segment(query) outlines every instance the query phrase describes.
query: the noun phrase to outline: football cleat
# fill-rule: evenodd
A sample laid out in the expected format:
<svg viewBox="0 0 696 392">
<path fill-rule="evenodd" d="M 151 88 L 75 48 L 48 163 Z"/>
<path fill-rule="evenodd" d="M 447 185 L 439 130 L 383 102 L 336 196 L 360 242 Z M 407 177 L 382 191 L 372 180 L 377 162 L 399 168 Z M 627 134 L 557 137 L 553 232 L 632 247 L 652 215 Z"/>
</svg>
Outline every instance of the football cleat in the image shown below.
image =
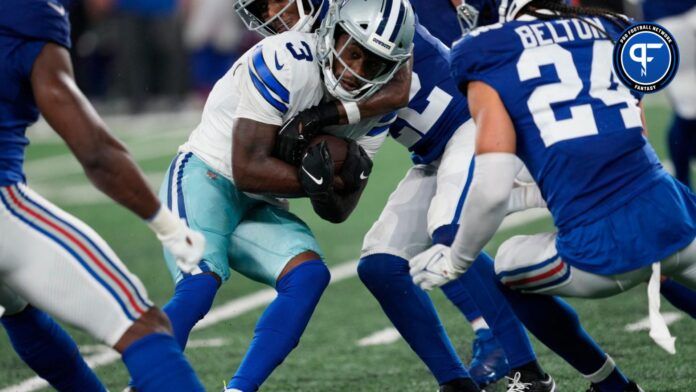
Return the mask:
<svg viewBox="0 0 696 392">
<path fill-rule="evenodd" d="M 551 376 L 547 374 L 543 380 L 531 375 L 518 371 L 511 377 L 506 377 L 508 380 L 507 392 L 556 392 L 556 387 L 555 382 Z"/>
<path fill-rule="evenodd" d="M 473 379 L 482 387 L 493 383 L 501 379 L 511 371 L 507 361 L 504 351 L 495 338 L 489 328 L 485 329 L 480 329 L 476 331 L 476 336 L 473 342 L 472 355 L 473 358 L 469 367 L 469 372 Z"/>
<path fill-rule="evenodd" d="M 629 384 L 624 388 L 623 392 L 644 392 L 644 390 L 634 382 L 629 380 Z M 588 392 L 598 392 L 600 391 L 599 387 L 595 384 L 593 383 L 587 391 Z"/>
</svg>

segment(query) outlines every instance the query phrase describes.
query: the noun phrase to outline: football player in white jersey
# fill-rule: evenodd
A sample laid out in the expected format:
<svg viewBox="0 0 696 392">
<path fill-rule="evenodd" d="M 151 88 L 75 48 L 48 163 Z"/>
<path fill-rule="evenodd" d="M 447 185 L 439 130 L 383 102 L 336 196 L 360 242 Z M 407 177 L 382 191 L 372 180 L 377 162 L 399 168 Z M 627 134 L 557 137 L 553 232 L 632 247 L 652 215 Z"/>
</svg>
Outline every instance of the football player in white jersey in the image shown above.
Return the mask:
<svg viewBox="0 0 696 392">
<path fill-rule="evenodd" d="M 393 193 L 380 218 L 366 236 L 358 273 L 404 338 L 432 372 L 443 391 L 479 390 L 469 379 L 470 374 L 477 383 L 484 385 L 503 377 L 509 370 L 505 354 L 492 337 L 474 344 L 476 359 L 469 374 L 454 350 L 427 295 L 412 283 L 408 271 L 408 258 L 429 246 L 447 245 L 456 229 L 459 207 L 465 198 L 469 168 L 473 155 L 474 132 L 471 127 L 459 126 L 470 120 L 464 97 L 460 95 L 449 76 L 447 49 L 421 26 L 417 26 L 412 67 L 404 67 L 400 72 L 409 71 L 407 75 L 399 74 L 374 95 L 357 103 L 332 101 L 304 110 L 283 126 L 280 136 L 281 155 L 292 161 L 293 152 L 302 151 L 303 142 L 297 143 L 299 138 L 309 139 L 310 135 L 330 124 L 350 122 L 344 111 L 356 116 L 366 113 L 397 116 L 392 112 L 405 104 L 394 97 L 410 95 L 409 107 L 399 111 L 399 117 L 390 128 L 394 137 L 412 151 L 416 165 Z M 481 315 L 486 313 L 498 326 L 497 331 L 502 337 L 513 370 L 533 369 L 541 380 L 546 376 L 538 366 L 524 329 L 505 304 L 501 294 L 495 292 L 495 287 L 482 285 L 474 271 L 460 282 L 454 282 L 443 290 L 451 301 L 468 316 L 467 307 L 473 305 L 478 332 L 491 333 Z M 305 28 L 302 4 L 293 5 L 293 1 L 236 0 L 235 8 L 249 28 L 265 35 L 271 35 L 279 31 Z M 535 185 L 516 188 L 519 193 L 513 209 L 525 209 L 523 202 L 531 198 L 543 203 Z M 398 14 L 399 3 L 385 5 Z M 410 86 L 411 70 L 421 75 L 413 73 L 414 85 Z M 277 9 L 279 13 L 269 13 L 268 9 Z M 469 290 L 476 291 L 470 299 Z"/>
<path fill-rule="evenodd" d="M 387 83 L 411 55 L 415 18 L 407 1 L 396 0 L 403 8 L 403 14 L 382 14 L 382 0 L 373 0 L 366 4 L 355 2 L 335 3 L 328 9 L 312 9 L 307 22 L 310 27 L 319 11 L 328 12 L 317 34 L 293 31 L 266 38 L 242 56 L 215 86 L 205 106 L 201 121 L 172 163 L 160 193 L 161 199 L 191 227 L 203 233 L 208 243 L 198 269 L 189 274 L 180 271 L 166 251 L 165 258 L 176 284 L 174 296 L 164 308 L 170 318 L 179 343 L 184 347 L 192 326 L 206 314 L 221 283 L 229 279 L 230 269 L 275 288 L 278 295 L 259 319 L 252 342 L 236 373 L 227 386 L 228 390 L 255 391 L 297 344 L 329 279 L 329 271 L 321 259 L 321 251 L 310 229 L 297 217 L 288 211 L 284 198 L 309 196 L 317 214 L 336 223 L 345 220 L 355 206 L 371 169 L 371 158 L 387 136 L 380 117 L 366 119 L 357 124 L 324 130 L 335 135 L 349 139 L 348 154 L 340 173 L 333 173 L 333 163 L 325 142 L 310 146 L 304 155 L 296 156 L 300 168 L 274 157 L 274 147 L 281 125 L 297 113 L 321 102 L 325 89 L 333 96 L 350 102 L 368 96 Z"/>
<path fill-rule="evenodd" d="M 330 101 L 302 111 L 282 128 L 280 140 L 282 155 L 292 157 L 293 150 L 303 150 L 291 145 L 299 140 L 331 124 L 351 122 L 344 112 L 358 117 L 363 113 L 397 115 L 391 112 L 405 105 L 399 98 L 406 91 L 408 107 L 398 111 L 398 119 L 390 127 L 390 133 L 413 153 L 414 166 L 391 196 L 382 214 L 365 238 L 358 272 L 361 279 L 378 301 L 392 322 L 414 351 L 430 369 L 443 391 L 460 391 L 479 390 L 470 377 L 483 386 L 504 377 L 510 371 L 532 373 L 542 383 L 549 380 L 539 366 L 524 329 L 515 317 L 494 285 L 485 285 L 475 271 L 442 289 L 446 295 L 467 317 L 477 329 L 472 366 L 468 373 L 455 351 L 427 295 L 412 283 L 408 270 L 408 258 L 429 246 L 441 247 L 450 242 L 456 229 L 461 204 L 465 198 L 473 152 L 474 132 L 464 97 L 459 92 L 449 76 L 448 49 L 417 23 L 412 67 L 404 67 L 387 85 L 372 96 L 358 102 Z M 237 0 L 235 6 L 248 28 L 270 36 L 280 30 L 304 28 L 301 5 L 292 6 L 293 1 Z M 533 181 L 523 186 L 519 180 L 516 195 L 511 201 L 512 211 L 544 204 Z M 499 346 L 483 318 L 491 319 L 502 342 Z M 268 14 L 270 8 L 276 8 L 283 14 Z M 398 2 L 390 5 L 398 13 Z"/>
</svg>

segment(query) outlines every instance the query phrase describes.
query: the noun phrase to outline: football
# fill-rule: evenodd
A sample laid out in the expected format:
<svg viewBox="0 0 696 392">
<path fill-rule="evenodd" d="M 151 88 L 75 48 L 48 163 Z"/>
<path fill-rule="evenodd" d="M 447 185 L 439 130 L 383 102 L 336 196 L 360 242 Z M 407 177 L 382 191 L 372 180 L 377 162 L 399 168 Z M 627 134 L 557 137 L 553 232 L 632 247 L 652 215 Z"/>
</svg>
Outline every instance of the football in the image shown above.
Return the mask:
<svg viewBox="0 0 696 392">
<path fill-rule="evenodd" d="M 312 139 L 310 142 L 310 147 L 324 141 L 326 141 L 332 159 L 334 163 L 334 173 L 339 173 L 347 156 L 348 148 L 348 143 L 342 138 L 327 134 L 320 134 Z"/>
</svg>

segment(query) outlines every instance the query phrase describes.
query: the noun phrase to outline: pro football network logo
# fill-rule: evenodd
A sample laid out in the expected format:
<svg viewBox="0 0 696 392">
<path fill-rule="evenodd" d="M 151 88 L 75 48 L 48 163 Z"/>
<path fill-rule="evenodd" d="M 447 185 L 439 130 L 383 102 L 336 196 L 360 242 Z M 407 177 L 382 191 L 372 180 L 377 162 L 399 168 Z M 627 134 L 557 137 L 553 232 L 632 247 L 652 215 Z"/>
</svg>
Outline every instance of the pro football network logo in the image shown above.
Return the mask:
<svg viewBox="0 0 696 392">
<path fill-rule="evenodd" d="M 679 51 L 675 40 L 671 33 L 661 26 L 653 23 L 639 23 L 631 26 L 622 33 L 614 48 L 614 67 L 617 75 L 626 86 L 638 92 L 645 93 L 654 93 L 667 86 L 675 76 L 679 63 Z"/>
</svg>

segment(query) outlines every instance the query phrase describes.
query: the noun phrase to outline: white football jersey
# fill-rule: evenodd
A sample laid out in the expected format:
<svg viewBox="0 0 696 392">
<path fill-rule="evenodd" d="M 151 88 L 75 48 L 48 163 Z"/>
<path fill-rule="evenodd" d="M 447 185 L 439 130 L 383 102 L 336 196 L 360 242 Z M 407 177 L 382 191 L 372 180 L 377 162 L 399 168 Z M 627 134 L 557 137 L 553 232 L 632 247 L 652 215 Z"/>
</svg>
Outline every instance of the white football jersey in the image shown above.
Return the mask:
<svg viewBox="0 0 696 392">
<path fill-rule="evenodd" d="M 323 84 L 320 78 L 320 69 L 315 56 L 316 38 L 314 34 L 295 32 L 288 32 L 266 38 L 245 53 L 215 85 L 205 104 L 200 123 L 180 150 L 192 152 L 219 173 L 232 180 L 232 135 L 234 124 L 237 118 L 246 118 L 263 123 L 280 126 L 300 111 L 318 104 L 323 96 Z"/>
<path fill-rule="evenodd" d="M 211 167 L 232 181 L 232 134 L 236 118 L 245 118 L 267 124 L 280 126 L 301 111 L 321 103 L 325 92 L 315 51 L 317 39 L 315 34 L 290 31 L 266 38 L 245 53 L 215 85 L 205 105 L 200 123 L 192 133 L 186 143 L 179 148 L 183 152 L 192 152 Z M 388 125 L 395 120 L 395 115 L 365 119 L 357 124 L 331 127 L 325 131 L 337 136 L 356 139 L 372 158 L 387 136 Z"/>
</svg>

